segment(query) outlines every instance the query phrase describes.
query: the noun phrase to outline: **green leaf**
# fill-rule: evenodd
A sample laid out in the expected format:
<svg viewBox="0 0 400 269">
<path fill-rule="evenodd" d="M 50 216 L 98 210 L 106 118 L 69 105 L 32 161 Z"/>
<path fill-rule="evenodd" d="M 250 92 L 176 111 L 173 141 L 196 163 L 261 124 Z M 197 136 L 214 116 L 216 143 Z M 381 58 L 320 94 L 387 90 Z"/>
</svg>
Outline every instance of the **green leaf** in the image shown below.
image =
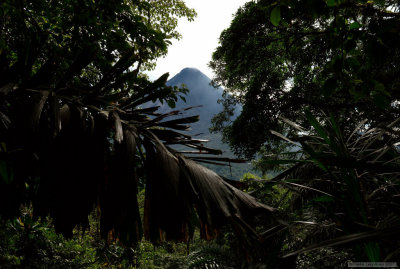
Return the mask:
<svg viewBox="0 0 400 269">
<path fill-rule="evenodd" d="M 275 26 L 278 26 L 281 20 L 281 11 L 280 6 L 276 6 L 276 8 L 275 6 L 271 12 L 270 19 L 271 23 Z"/>
<path fill-rule="evenodd" d="M 336 2 L 335 0 L 327 0 L 327 2 L 326 2 L 328 7 L 332 7 L 335 6 Z"/>
<path fill-rule="evenodd" d="M 5 142 L 1 142 L 0 145 L 0 152 L 3 152 L 1 151 L 6 152 L 7 152 L 7 147 Z"/>
<path fill-rule="evenodd" d="M 380 245 L 375 242 L 367 242 L 364 247 L 370 262 L 377 262 L 381 261 L 379 246 Z"/>
<path fill-rule="evenodd" d="M 357 22 L 354 22 L 350 24 L 349 28 L 350 30 L 360 28 L 361 26 L 362 25 Z"/>
<path fill-rule="evenodd" d="M 0 161 L 0 177 L 2 177 L 5 183 L 8 184 L 12 182 L 14 177 L 14 176 L 11 170 L 10 172 L 6 162 L 4 161 Z"/>
<path fill-rule="evenodd" d="M 167 100 L 167 103 L 170 108 L 175 108 L 176 106 L 176 104 L 174 100 Z"/>
<path fill-rule="evenodd" d="M 168 127 L 170 126 L 168 125 L 183 124 L 198 122 L 200 118 L 199 117 L 198 115 L 194 115 L 196 116 L 192 116 L 176 119 L 167 121 L 159 123 L 159 126 Z"/>
<path fill-rule="evenodd" d="M 305 152 L 311 156 L 311 161 L 316 164 L 319 168 L 326 172 L 328 171 L 328 170 L 323 163 L 320 162 L 317 158 L 319 154 L 314 151 L 307 143 L 301 143 L 302 147 L 303 148 Z"/>
<path fill-rule="evenodd" d="M 330 116 L 330 123 L 331 125 L 333 130 L 334 130 L 337 137 L 342 137 L 342 134 L 341 134 L 339 126 L 332 113 Z"/>
<path fill-rule="evenodd" d="M 380 7 L 384 7 L 385 5 L 385 0 L 374 0 L 372 1 Z"/>
<path fill-rule="evenodd" d="M 320 137 L 324 139 L 327 144 L 330 144 L 330 140 L 327 133 L 326 132 L 322 126 L 312 114 L 308 109 L 305 112 L 306 117 L 309 122 L 314 128 Z"/>
</svg>

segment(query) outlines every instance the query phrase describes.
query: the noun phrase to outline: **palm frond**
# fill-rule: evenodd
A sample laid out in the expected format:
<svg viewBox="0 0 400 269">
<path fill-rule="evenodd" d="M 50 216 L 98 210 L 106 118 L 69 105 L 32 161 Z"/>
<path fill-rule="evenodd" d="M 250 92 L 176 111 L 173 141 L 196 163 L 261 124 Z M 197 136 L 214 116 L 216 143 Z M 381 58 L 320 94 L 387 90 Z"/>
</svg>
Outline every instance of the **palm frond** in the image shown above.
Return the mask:
<svg viewBox="0 0 400 269">
<path fill-rule="evenodd" d="M 397 227 L 392 227 L 385 229 L 360 233 L 342 236 L 315 244 L 309 246 L 301 250 L 289 253 L 283 256 L 284 258 L 299 254 L 312 251 L 320 248 L 327 247 L 339 246 L 351 243 L 359 242 L 363 242 L 371 240 L 375 240 L 377 239 L 381 240 L 393 237 L 397 237 L 400 233 L 400 226 L 395 226 Z"/>
<path fill-rule="evenodd" d="M 273 181 L 285 182 L 285 187 L 294 192 L 292 196 L 292 202 L 295 208 L 304 210 L 303 214 L 311 214 L 312 218 L 306 218 L 305 221 L 310 221 L 317 224 L 326 221 L 333 223 L 335 228 L 340 233 L 332 233 L 330 239 L 320 243 L 313 242 L 302 250 L 294 251 L 289 254 L 294 255 L 321 248 L 351 244 L 360 244 L 360 242 L 383 242 L 384 238 L 396 235 L 396 229 L 398 222 L 391 223 L 385 218 L 388 213 L 399 212 L 399 186 L 395 181 L 400 175 L 399 157 L 400 153 L 396 147 L 399 137 L 396 133 L 396 121 L 384 127 L 374 126 L 369 126 L 366 120 L 362 121 L 353 131 L 348 133 L 348 137 L 343 136 L 334 118 L 323 119 L 324 124 L 320 123 L 313 115 L 307 112 L 307 116 L 317 135 L 301 133 L 299 140 L 295 134 L 292 139 L 301 142 L 304 158 L 308 158 L 313 161 L 308 163 L 301 160 L 295 165 L 274 178 Z M 366 256 L 371 251 L 375 253 L 379 250 L 365 248 Z M 384 223 L 386 229 L 372 229 Z M 308 233 L 312 239 L 316 233 L 309 229 Z M 289 182 L 289 179 L 295 179 L 297 183 Z M 290 124 L 294 129 L 299 130 L 294 124 Z M 397 248 L 393 244 L 390 248 Z"/>
<path fill-rule="evenodd" d="M 241 227 L 244 231 L 257 238 L 257 236 L 251 228 L 250 222 L 257 214 L 265 214 L 271 216 L 275 209 L 257 202 L 253 197 L 235 188 L 227 183 L 214 172 L 182 156 L 178 156 L 184 176 L 189 183 L 189 191 L 191 194 L 202 224 L 201 229 L 201 233 L 204 238 L 210 239 L 215 237 L 222 226 L 228 223 L 234 223 Z"/>
<path fill-rule="evenodd" d="M 118 143 L 121 143 L 123 139 L 123 130 L 121 120 L 117 112 L 116 111 L 112 111 L 109 115 L 109 117 L 113 124 L 115 133 L 114 138 Z"/>
<path fill-rule="evenodd" d="M 27 121 L 28 119 L 28 125 L 30 130 L 35 131 L 39 123 L 40 117 L 44 106 L 46 102 L 49 95 L 49 91 L 40 91 L 38 92 L 32 92 L 33 96 L 31 105 L 32 107 L 29 115 Z"/>
<path fill-rule="evenodd" d="M 11 121 L 8 116 L 0 111 L 0 117 L 1 127 L 2 125 L 1 129 L 3 130 L 7 130 L 9 128 Z"/>
<path fill-rule="evenodd" d="M 189 195 L 184 182 L 180 176 L 180 169 L 177 157 L 173 155 L 164 147 L 160 144 L 153 145 L 149 140 L 145 140 L 146 156 L 147 154 L 146 163 L 148 178 L 146 184 L 145 213 L 144 219 L 145 233 L 145 237 L 153 242 L 158 242 L 167 239 L 171 240 L 186 241 L 189 239 L 189 232 L 190 218 L 192 214 L 190 204 L 188 203 Z"/>
</svg>

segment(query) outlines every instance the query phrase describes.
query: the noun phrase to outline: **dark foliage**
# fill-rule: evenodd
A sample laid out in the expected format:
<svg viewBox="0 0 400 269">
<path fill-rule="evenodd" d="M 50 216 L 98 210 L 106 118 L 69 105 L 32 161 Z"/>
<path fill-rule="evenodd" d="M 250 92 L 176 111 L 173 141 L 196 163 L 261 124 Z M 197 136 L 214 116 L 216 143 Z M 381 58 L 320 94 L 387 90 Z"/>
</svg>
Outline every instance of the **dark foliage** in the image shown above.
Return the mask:
<svg viewBox="0 0 400 269">
<path fill-rule="evenodd" d="M 215 120 L 235 151 L 249 157 L 254 155 L 263 145 L 268 151 L 275 147 L 277 137 L 270 134 L 271 129 L 285 134 L 284 126 L 278 122 L 279 116 L 301 123 L 306 129 L 310 125 L 300 114 L 308 107 L 315 116 L 322 116 L 321 111 L 345 115 L 343 129 L 345 133 L 351 132 L 359 121 L 367 118 L 372 123 L 388 123 L 399 117 L 399 69 L 398 65 L 400 52 L 399 5 L 398 1 L 325 1 L 321 0 L 301 1 L 277 1 L 262 0 L 248 3 L 238 10 L 230 26 L 220 36 L 220 45 L 215 51 L 210 65 L 216 73 L 214 83 L 223 86 L 243 107 L 243 111 L 231 126 L 224 126 L 219 120 Z M 228 98 L 227 103 L 233 102 Z M 221 114 L 222 120 L 226 116 Z"/>
<path fill-rule="evenodd" d="M 151 82 L 140 72 L 151 65 L 154 59 L 166 53 L 170 38 L 179 37 L 175 30 L 177 17 L 193 17 L 194 11 L 187 8 L 182 1 L 159 2 L 155 1 L 70 1 L 5 1 L 1 2 L 0 77 L 0 143 L 0 216 L 7 220 L 18 216 L 20 205 L 32 203 L 34 218 L 52 216 L 56 231 L 71 237 L 73 228 L 80 224 L 83 228 L 88 226 L 88 216 L 94 205 L 100 216 L 100 230 L 103 237 L 109 240 L 118 240 L 126 246 L 136 244 L 143 234 L 137 199 L 138 183 L 146 184 L 145 235 L 154 242 L 169 239 L 187 241 L 192 227 L 190 220 L 196 207 L 206 239 L 212 239 L 223 224 L 232 223 L 237 227 L 246 230 L 253 217 L 260 213 L 272 213 L 272 209 L 257 202 L 251 197 L 227 184 L 216 174 L 167 148 L 165 144 L 183 144 L 203 153 L 218 154 L 221 152 L 202 146 L 203 141 L 178 132 L 189 128 L 186 124 L 195 122 L 197 117 L 183 117 L 178 120 L 168 120 L 171 115 L 181 115 L 183 111 L 177 110 L 161 114 L 156 112 L 158 107 L 140 108 L 142 104 L 156 99 L 172 106 L 186 89 L 166 85 L 168 73 Z"/>
<path fill-rule="evenodd" d="M 333 117 L 326 119 L 326 124 L 322 125 L 313 117 L 309 113 L 308 117 L 317 134 L 309 135 L 305 134 L 292 138 L 300 143 L 304 153 L 304 157 L 300 159 L 296 165 L 272 179 L 294 193 L 291 198 L 292 210 L 300 212 L 300 221 L 294 221 L 303 228 L 294 228 L 303 234 L 302 242 L 296 247 L 301 249 L 293 252 L 288 256 L 328 247 L 336 247 L 349 253 L 359 261 L 396 261 L 399 249 L 399 237 L 398 228 L 400 224 L 399 212 L 399 182 L 400 170 L 397 132 L 398 120 L 386 126 L 374 127 L 370 126 L 366 127 L 362 124 L 348 136 L 343 135 Z M 352 245 L 352 251 L 345 248 Z"/>
</svg>

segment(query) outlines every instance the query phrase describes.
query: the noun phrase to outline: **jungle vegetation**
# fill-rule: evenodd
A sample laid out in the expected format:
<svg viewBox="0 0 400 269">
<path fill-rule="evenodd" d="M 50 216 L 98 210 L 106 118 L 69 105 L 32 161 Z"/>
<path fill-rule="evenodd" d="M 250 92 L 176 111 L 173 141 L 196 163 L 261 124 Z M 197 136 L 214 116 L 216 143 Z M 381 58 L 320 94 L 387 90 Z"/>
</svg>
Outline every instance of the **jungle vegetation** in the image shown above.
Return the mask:
<svg viewBox="0 0 400 269">
<path fill-rule="evenodd" d="M 284 171 L 266 183 L 283 186 L 291 197 L 291 214 L 295 214 L 293 221 L 299 226 L 286 236 L 300 236 L 299 244 L 286 257 L 334 245 L 336 250 L 348 252 L 350 261 L 399 261 L 399 255 L 399 155 L 399 94 L 400 18 L 398 1 L 344 1 L 340 0 L 280 1 L 259 0 L 249 2 L 238 10 L 229 28 L 222 32 L 219 46 L 215 51 L 210 65 L 216 73 L 214 84 L 225 87 L 225 110 L 214 118 L 213 130 L 221 131 L 236 153 L 246 157 L 260 156 L 255 165 L 264 172 L 272 169 Z M 228 119 L 236 102 L 242 104 L 243 110 L 240 116 L 232 122 Z M 334 266 L 346 266 L 341 262 Z"/>
<path fill-rule="evenodd" d="M 193 19 L 196 13 L 179 0 L 158 1 L 132 0 L 103 1 L 81 0 L 53 1 L 4 1 L 0 4 L 0 219 L 1 229 L 0 264 L 12 268 L 58 268 L 140 267 L 147 268 L 201 268 L 209 265 L 230 268 L 280 268 L 345 267 L 347 261 L 399 261 L 400 196 L 399 129 L 399 66 L 400 26 L 399 3 L 391 0 L 362 1 L 358 0 L 251 1 L 238 10 L 229 28 L 223 32 L 210 65 L 217 72 L 213 83 L 225 87 L 224 111 L 215 118 L 213 130 L 222 132 L 236 153 L 245 157 L 261 156 L 256 165 L 263 173 L 275 168 L 280 173 L 273 178 L 258 178 L 247 174 L 241 181 L 227 181 L 182 153 L 174 150 L 169 145 L 182 144 L 207 156 L 196 161 L 225 162 L 219 150 L 206 147 L 203 140 L 191 137 L 184 132 L 198 117 L 184 116 L 185 110 L 174 110 L 175 102 L 188 91 L 183 87 L 167 86 L 168 73 L 151 82 L 143 72 L 153 67 L 157 58 L 166 54 L 171 40 L 180 37 L 176 30 L 178 17 Z M 171 112 L 159 113 L 156 107 L 141 108 L 142 104 L 156 100 L 171 106 Z M 239 102 L 244 108 L 237 119 L 231 123 L 232 109 Z M 212 244 L 202 245 L 200 239 L 214 240 Z M 167 119 L 176 114 L 184 114 L 180 119 Z M 196 246 L 190 253 L 190 243 Z"/>
</svg>

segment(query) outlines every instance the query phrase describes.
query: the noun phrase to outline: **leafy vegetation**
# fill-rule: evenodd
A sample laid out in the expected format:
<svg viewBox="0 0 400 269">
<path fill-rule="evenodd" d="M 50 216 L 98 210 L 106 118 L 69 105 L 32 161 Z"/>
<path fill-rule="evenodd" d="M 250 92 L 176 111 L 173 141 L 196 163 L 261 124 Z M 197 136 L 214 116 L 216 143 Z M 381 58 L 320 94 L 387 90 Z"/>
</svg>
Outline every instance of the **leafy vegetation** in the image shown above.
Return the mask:
<svg viewBox="0 0 400 269">
<path fill-rule="evenodd" d="M 229 28 L 222 32 L 220 39 L 220 45 L 215 51 L 210 65 L 216 73 L 214 84 L 223 86 L 227 92 L 227 107 L 235 101 L 243 105 L 243 113 L 230 125 L 225 125 L 216 119 L 216 128 L 221 130 L 236 152 L 251 158 L 263 146 L 269 151 L 277 151 L 277 145 L 281 140 L 269 131 L 273 130 L 282 133 L 286 132 L 279 116 L 283 117 L 309 128 L 311 124 L 301 115 L 307 107 L 315 117 L 323 117 L 321 112 L 347 115 L 343 129 L 346 134 L 352 131 L 358 123 L 365 119 L 371 124 L 388 124 L 399 117 L 398 91 L 399 79 L 399 28 L 399 7 L 397 1 L 364 1 L 360 0 L 342 1 L 313 0 L 309 1 L 279 1 L 261 0 L 249 2 L 238 10 Z M 223 112 L 221 118 L 227 118 Z"/>
<path fill-rule="evenodd" d="M 0 268 L 145 268 L 149 269 L 174 268 L 204 268 L 211 266 L 217 266 L 225 268 L 236 268 L 241 258 L 233 257 L 232 246 L 223 244 L 220 238 L 212 242 L 207 242 L 200 238 L 199 230 L 196 230 L 192 239 L 187 243 L 171 242 L 164 242 L 156 246 L 146 240 L 142 240 L 135 246 L 128 247 L 117 241 L 108 243 L 101 238 L 99 227 L 99 217 L 94 209 L 89 217 L 89 225 L 85 231 L 76 226 L 70 239 L 56 232 L 51 218 L 35 220 L 32 217 L 32 208 L 22 207 L 20 217 L 11 221 L 0 220 Z M 144 189 L 138 193 L 140 211 L 143 218 L 144 204 Z M 229 234 L 231 240 L 235 238 L 231 230 Z"/>
<path fill-rule="evenodd" d="M 148 241 L 143 240 L 135 248 L 127 248 L 115 242 L 108 244 L 100 238 L 98 230 L 98 222 L 94 211 L 90 218 L 90 226 L 86 231 L 75 229 L 72 239 L 67 239 L 56 233 L 50 218 L 38 221 L 33 221 L 31 209 L 24 208 L 20 218 L 10 221 L 2 221 L 0 233 L 0 268 L 146 268 L 150 269 L 163 268 L 198 268 L 205 264 L 209 264 L 221 255 L 227 255 L 226 251 L 214 244 L 207 244 L 199 238 L 198 232 L 190 245 L 191 254 L 187 257 L 187 243 L 168 243 L 155 247 Z M 225 260 L 218 259 L 219 264 Z"/>
<path fill-rule="evenodd" d="M 261 178 L 248 174 L 240 182 L 226 180 L 194 161 L 231 162 L 235 160 L 218 156 L 188 157 L 172 149 L 169 145 L 183 145 L 198 153 L 217 155 L 221 153 L 184 133 L 199 117 L 168 118 L 184 112 L 177 110 L 161 113 L 154 107 L 141 108 L 142 104 L 155 100 L 173 107 L 187 89 L 166 85 L 168 73 L 151 82 L 142 72 L 152 67 L 156 58 L 166 53 L 171 39 L 180 37 L 175 30 L 178 17 L 192 19 L 195 13 L 181 1 L 51 1 L 5 1 L 1 2 L 0 80 L 0 266 L 12 268 L 199 268 L 213 266 L 228 268 L 298 268 L 342 266 L 348 261 L 399 261 L 400 191 L 399 110 L 399 3 L 395 1 L 338 1 L 334 0 L 278 1 L 262 0 L 248 3 L 238 11 L 229 29 L 224 31 L 211 63 L 216 72 L 215 82 L 227 88 L 224 110 L 214 121 L 216 130 L 220 129 L 236 151 L 248 157 L 262 153 L 255 166 L 264 174 L 272 169 L 285 170 L 272 178 Z M 242 114 L 230 125 L 226 124 L 236 102 L 243 104 Z M 204 244 L 200 239 L 215 240 Z"/>
<path fill-rule="evenodd" d="M 307 240 L 310 244 L 298 253 L 329 246 L 353 245 L 353 250 L 349 251 L 358 261 L 395 261 L 399 246 L 399 242 L 395 240 L 388 242 L 388 238 L 397 238 L 399 221 L 398 195 L 399 191 L 398 180 L 400 171 L 398 160 L 399 153 L 395 144 L 398 140 L 391 136 L 393 125 L 388 126 L 354 130 L 353 135 L 347 137 L 342 134 L 333 117 L 326 121 L 327 125 L 323 126 L 314 118 L 310 119 L 314 127 L 319 130 L 319 136 L 304 135 L 299 139 L 306 157 L 301 159 L 299 163 L 276 178 L 282 179 L 281 184 L 289 184 L 297 193 L 293 198 L 293 202 L 303 210 L 302 220 L 304 225 L 315 225 L 324 230 L 336 229 L 321 238 L 316 237 L 315 231 Z"/>
<path fill-rule="evenodd" d="M 262 155 L 255 165 L 262 171 L 286 169 L 271 180 L 263 181 L 256 189 L 261 193 L 270 185 L 280 186 L 284 191 L 289 210 L 282 210 L 288 225 L 285 233 L 269 232 L 270 237 L 285 238 L 282 245 L 277 245 L 277 256 L 296 258 L 297 267 L 313 267 L 343 266 L 347 260 L 360 261 L 397 261 L 400 247 L 398 238 L 399 212 L 398 204 L 400 162 L 398 125 L 399 110 L 398 90 L 399 22 L 399 6 L 397 1 L 261 1 L 248 2 L 238 11 L 230 27 L 221 34 L 220 45 L 213 54 L 213 60 L 210 64 L 216 73 L 214 83 L 224 86 L 227 92 L 225 103 L 227 109 L 237 102 L 243 105 L 242 114 L 230 125 L 223 124 L 227 114 L 222 113 L 214 119 L 214 129 L 222 132 L 236 152 L 246 156 Z M 325 263 L 316 257 L 324 257 L 327 253 L 332 253 L 334 259 Z"/>
<path fill-rule="evenodd" d="M 200 236 L 209 240 L 216 237 L 224 225 L 233 225 L 243 240 L 256 235 L 251 227 L 254 218 L 260 214 L 273 215 L 274 209 L 258 202 L 254 198 L 223 181 L 221 177 L 170 148 L 170 144 L 182 144 L 203 153 L 220 154 L 219 150 L 204 147 L 201 140 L 182 133 L 199 118 L 192 115 L 173 120 L 167 117 L 183 113 L 180 109 L 158 114 L 158 107 L 140 108 L 142 104 L 154 99 L 172 106 L 188 89 L 166 85 L 168 73 L 153 81 L 149 81 L 142 71 L 150 68 L 156 58 L 166 53 L 171 39 L 179 37 L 175 30 L 178 17 L 187 17 L 190 21 L 195 13 L 181 1 L 70 1 L 48 1 L 5 1 L 1 3 L 0 96 L 0 144 L 0 215 L 4 221 L 18 218 L 21 205 L 33 205 L 32 220 L 51 218 L 56 232 L 71 239 L 75 226 L 85 229 L 89 226 L 88 217 L 95 206 L 99 219 L 99 230 L 102 238 L 109 243 L 116 241 L 127 247 L 138 245 L 143 235 L 154 244 L 161 244 L 166 240 L 188 242 L 193 235 L 195 225 L 200 226 Z M 144 217 L 140 216 L 137 196 L 139 187 L 145 189 Z M 217 161 L 225 161 L 230 159 L 212 157 Z"/>
<path fill-rule="evenodd" d="M 204 154 L 220 154 L 220 151 L 203 146 L 201 141 L 183 133 L 199 117 L 191 116 L 170 120 L 169 116 L 180 114 L 180 110 L 158 114 L 157 107 L 141 108 L 142 104 L 157 99 L 172 107 L 186 89 L 166 85 L 168 74 L 150 82 L 141 72 L 151 67 L 154 59 L 166 52 L 170 39 L 178 37 L 174 30 L 176 17 L 185 16 L 191 19 L 195 14 L 180 1 L 172 1 L 164 7 L 163 2 L 131 1 L 104 2 L 82 1 L 52 2 L 49 6 L 45 1 L 29 2 L 6 1 L 1 4 L 3 18 L 1 42 L 0 112 L 1 119 L 0 214 L 4 231 L 14 231 L 10 234 L 3 234 L 2 261 L 11 267 L 33 268 L 50 267 L 68 268 L 129 267 L 153 268 L 162 267 L 199 267 L 214 264 L 233 268 L 236 261 L 230 260 L 229 247 L 209 246 L 192 251 L 192 260 L 173 253 L 182 253 L 184 245 L 164 243 L 171 240 L 189 244 L 195 233 L 194 227 L 199 226 L 199 237 L 209 240 L 220 237 L 225 229 L 236 236 L 234 240 L 234 253 L 238 253 L 238 264 L 246 265 L 257 248 L 262 228 L 281 221 L 274 217 L 276 210 L 257 201 L 251 196 L 227 183 L 218 175 L 169 147 L 172 144 L 183 144 Z M 94 208 L 97 216 L 95 234 L 88 217 Z M 214 162 L 235 161 L 222 157 L 207 157 Z M 151 251 L 150 242 L 156 246 L 163 246 L 163 251 Z M 32 212 L 20 213 L 21 207 L 32 206 Z M 266 256 L 276 263 L 278 256 L 270 254 Z M 80 240 L 77 236 L 77 230 L 84 235 Z M 143 202 L 143 216 L 138 203 Z M 259 253 L 265 253 L 271 248 L 263 248 Z M 194 160 L 208 160 L 193 156 Z M 89 227 L 91 232 L 84 233 Z"/>
</svg>

